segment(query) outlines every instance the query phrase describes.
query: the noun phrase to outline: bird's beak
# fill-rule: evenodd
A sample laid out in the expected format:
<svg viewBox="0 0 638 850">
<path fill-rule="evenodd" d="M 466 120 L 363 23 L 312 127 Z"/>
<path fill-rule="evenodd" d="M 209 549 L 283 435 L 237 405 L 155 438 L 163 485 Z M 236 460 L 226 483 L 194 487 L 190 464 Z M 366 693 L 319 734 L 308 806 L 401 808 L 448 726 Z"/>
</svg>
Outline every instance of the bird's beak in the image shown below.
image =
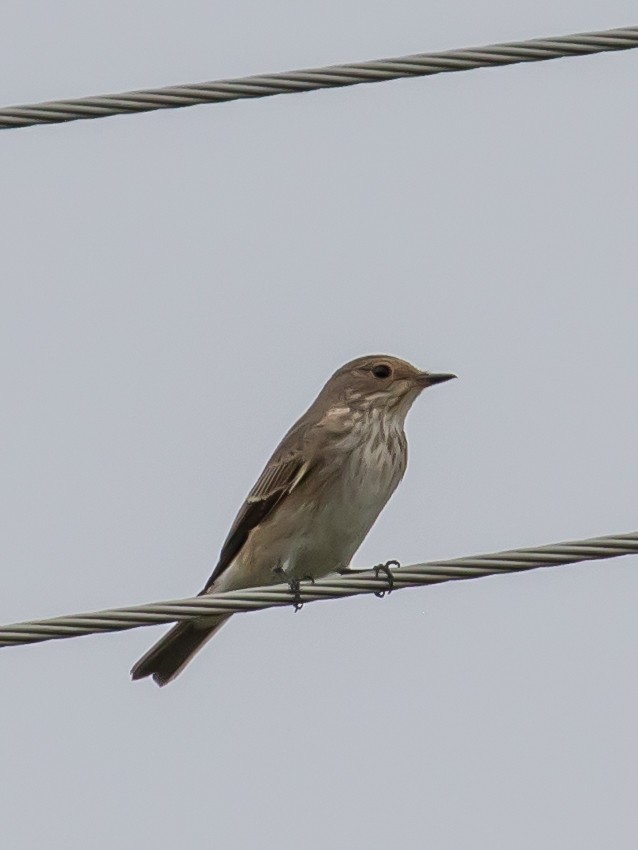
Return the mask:
<svg viewBox="0 0 638 850">
<path fill-rule="evenodd" d="M 438 373 L 420 372 L 417 377 L 417 382 L 420 387 L 424 388 L 451 380 L 457 378 L 456 374 L 446 373 Z"/>
</svg>

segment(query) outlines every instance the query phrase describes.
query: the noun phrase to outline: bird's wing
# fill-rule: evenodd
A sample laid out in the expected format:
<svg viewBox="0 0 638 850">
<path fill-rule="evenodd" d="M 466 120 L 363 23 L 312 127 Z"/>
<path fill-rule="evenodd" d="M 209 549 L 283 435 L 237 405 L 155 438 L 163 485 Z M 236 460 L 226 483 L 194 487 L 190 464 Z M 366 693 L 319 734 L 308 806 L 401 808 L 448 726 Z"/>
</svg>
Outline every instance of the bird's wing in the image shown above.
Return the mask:
<svg viewBox="0 0 638 850">
<path fill-rule="evenodd" d="M 202 593 L 207 592 L 216 580 L 230 565 L 245 543 L 251 530 L 264 520 L 273 510 L 297 485 L 308 472 L 311 464 L 305 459 L 300 447 L 282 452 L 283 444 L 267 465 L 246 499 L 239 512 L 223 545 L 218 562 Z"/>
</svg>

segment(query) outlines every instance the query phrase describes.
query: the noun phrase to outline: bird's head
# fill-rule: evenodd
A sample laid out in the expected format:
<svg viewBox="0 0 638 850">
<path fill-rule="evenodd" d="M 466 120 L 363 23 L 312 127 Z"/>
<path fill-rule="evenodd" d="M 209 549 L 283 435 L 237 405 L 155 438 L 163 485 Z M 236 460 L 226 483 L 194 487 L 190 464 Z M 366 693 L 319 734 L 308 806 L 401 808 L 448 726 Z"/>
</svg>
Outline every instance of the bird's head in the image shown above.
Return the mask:
<svg viewBox="0 0 638 850">
<path fill-rule="evenodd" d="M 330 378 L 323 391 L 330 394 L 335 401 L 339 400 L 351 406 L 389 410 L 396 409 L 406 413 L 413 402 L 425 388 L 456 378 L 455 374 L 421 371 L 411 364 L 399 358 L 387 355 L 370 355 L 358 358 L 344 365 Z"/>
</svg>

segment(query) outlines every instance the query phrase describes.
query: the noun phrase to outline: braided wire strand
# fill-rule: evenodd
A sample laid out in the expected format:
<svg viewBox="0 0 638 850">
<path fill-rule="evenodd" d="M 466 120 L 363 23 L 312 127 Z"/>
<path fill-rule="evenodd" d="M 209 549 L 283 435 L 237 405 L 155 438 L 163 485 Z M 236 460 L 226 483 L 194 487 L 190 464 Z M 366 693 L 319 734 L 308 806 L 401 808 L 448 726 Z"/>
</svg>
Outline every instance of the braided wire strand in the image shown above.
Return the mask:
<svg viewBox="0 0 638 850">
<path fill-rule="evenodd" d="M 196 618 L 206 614 L 237 613 L 296 604 L 298 600 L 287 584 L 276 585 L 114 609 L 90 613 L 30 621 L 0 627 L 0 647 L 21 645 L 84 635 L 118 631 Z M 605 559 L 638 553 L 638 531 L 628 533 L 519 549 L 412 565 L 390 571 L 395 589 L 432 585 L 448 581 L 461 580 L 600 559 Z M 376 593 L 388 589 L 388 579 L 371 569 L 349 575 L 329 577 L 312 583 L 302 582 L 299 593 L 302 603 Z"/>
<path fill-rule="evenodd" d="M 77 120 L 185 107 L 193 105 L 341 87 L 488 67 L 631 49 L 638 47 L 638 26 L 596 32 L 543 38 L 464 49 L 459 49 L 286 72 L 120 93 L 107 95 L 13 106 L 0 109 L 0 130 L 42 124 L 53 124 Z"/>
</svg>

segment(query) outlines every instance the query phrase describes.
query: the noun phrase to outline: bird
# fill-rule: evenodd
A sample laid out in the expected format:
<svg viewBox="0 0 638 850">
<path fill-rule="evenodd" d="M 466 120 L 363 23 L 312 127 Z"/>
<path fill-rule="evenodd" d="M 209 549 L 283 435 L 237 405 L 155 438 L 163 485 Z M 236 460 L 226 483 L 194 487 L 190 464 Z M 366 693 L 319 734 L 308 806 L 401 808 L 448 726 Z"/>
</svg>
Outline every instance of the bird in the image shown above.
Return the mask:
<svg viewBox="0 0 638 850">
<path fill-rule="evenodd" d="M 331 573 L 349 573 L 351 560 L 403 477 L 407 467 L 407 441 L 404 429 L 405 418 L 415 400 L 425 388 L 457 378 L 454 374 L 423 371 L 397 357 L 386 355 L 366 355 L 344 364 L 332 375 L 311 405 L 284 436 L 241 507 L 222 547 L 218 562 L 200 595 L 279 583 L 285 580 L 298 589 L 299 580 L 320 578 Z M 231 615 L 216 614 L 177 623 L 130 670 L 133 681 L 151 676 L 160 687 L 170 683 Z"/>
</svg>

